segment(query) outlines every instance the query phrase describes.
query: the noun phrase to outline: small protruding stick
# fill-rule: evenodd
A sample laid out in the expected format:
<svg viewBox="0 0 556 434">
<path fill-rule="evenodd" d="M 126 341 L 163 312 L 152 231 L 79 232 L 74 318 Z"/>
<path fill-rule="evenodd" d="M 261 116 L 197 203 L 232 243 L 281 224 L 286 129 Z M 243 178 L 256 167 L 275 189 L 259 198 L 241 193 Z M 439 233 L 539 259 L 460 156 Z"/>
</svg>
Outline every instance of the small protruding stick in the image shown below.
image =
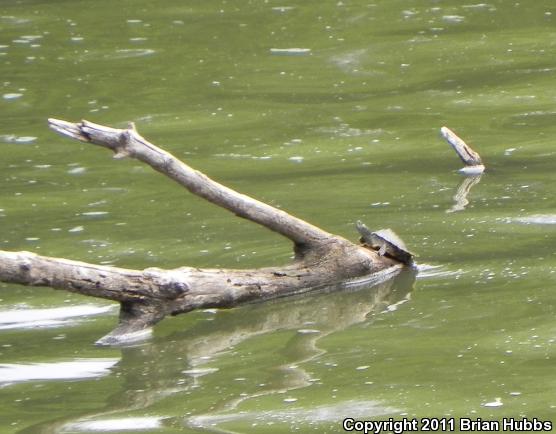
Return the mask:
<svg viewBox="0 0 556 434">
<path fill-rule="evenodd" d="M 482 162 L 480 155 L 475 151 L 451 130 L 444 126 L 440 131 L 444 139 L 449 143 L 466 166 L 458 171 L 467 175 L 477 175 L 483 172 L 485 168 Z"/>
</svg>

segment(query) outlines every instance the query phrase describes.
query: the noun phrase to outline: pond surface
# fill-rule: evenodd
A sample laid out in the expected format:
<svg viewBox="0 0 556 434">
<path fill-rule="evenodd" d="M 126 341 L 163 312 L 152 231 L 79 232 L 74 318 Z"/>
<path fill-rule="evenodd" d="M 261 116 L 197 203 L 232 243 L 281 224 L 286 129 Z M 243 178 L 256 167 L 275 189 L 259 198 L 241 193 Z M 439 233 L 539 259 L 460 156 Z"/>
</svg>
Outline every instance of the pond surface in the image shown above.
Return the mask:
<svg viewBox="0 0 556 434">
<path fill-rule="evenodd" d="M 290 242 L 200 200 L 135 160 L 113 160 L 105 150 L 60 138 L 46 128 L 47 117 L 77 121 L 82 118 L 120 128 L 133 120 L 143 135 L 224 184 L 286 210 L 329 231 L 356 240 L 355 221 L 360 219 L 372 228 L 391 227 L 419 256 L 420 272 L 415 281 L 406 275 L 378 287 L 295 298 L 224 311 L 201 311 L 162 321 L 150 341 L 130 348 L 99 348 L 92 344 L 116 325 L 118 309 L 112 303 L 48 289 L 0 284 L 0 425 L 2 433 L 161 432 L 342 432 L 342 418 L 369 419 L 443 417 L 556 419 L 556 264 L 555 141 L 556 101 L 556 6 L 548 0 L 464 2 L 454 0 L 216 1 L 4 0 L 0 6 L 0 247 L 131 268 L 193 266 L 246 268 L 285 263 L 292 257 Z M 456 172 L 462 164 L 438 133 L 441 126 L 448 125 L 482 154 L 488 171 L 479 179 L 466 179 Z"/>
</svg>

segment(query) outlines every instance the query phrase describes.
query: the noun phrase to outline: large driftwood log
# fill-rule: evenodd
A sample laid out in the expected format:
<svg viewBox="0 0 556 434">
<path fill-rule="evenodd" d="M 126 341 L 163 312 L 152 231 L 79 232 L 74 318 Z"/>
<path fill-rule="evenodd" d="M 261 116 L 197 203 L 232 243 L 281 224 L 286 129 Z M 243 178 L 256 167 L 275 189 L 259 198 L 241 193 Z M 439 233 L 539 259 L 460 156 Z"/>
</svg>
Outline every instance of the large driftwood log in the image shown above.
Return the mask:
<svg viewBox="0 0 556 434">
<path fill-rule="evenodd" d="M 50 118 L 49 126 L 61 135 L 111 149 L 115 154 L 115 158 L 129 157 L 138 159 L 177 182 L 193 193 L 244 218 L 248 219 L 282 235 L 294 242 L 295 260 L 287 266 L 250 270 L 204 269 L 185 267 L 169 270 L 154 268 L 135 270 L 90 264 L 66 259 L 46 257 L 28 252 L 14 252 L 0 251 L 0 281 L 33 286 L 45 286 L 117 301 L 121 304 L 119 326 L 98 342 L 102 344 L 113 344 L 141 337 L 149 333 L 150 327 L 168 315 L 174 315 L 202 308 L 229 308 L 246 303 L 293 295 L 328 287 L 344 287 L 368 281 L 379 283 L 397 274 L 403 265 L 364 246 L 354 244 L 339 236 L 328 233 L 283 211 L 227 188 L 190 167 L 167 152 L 153 145 L 138 134 L 133 123 L 126 129 L 115 129 L 84 121 L 75 124 Z"/>
</svg>

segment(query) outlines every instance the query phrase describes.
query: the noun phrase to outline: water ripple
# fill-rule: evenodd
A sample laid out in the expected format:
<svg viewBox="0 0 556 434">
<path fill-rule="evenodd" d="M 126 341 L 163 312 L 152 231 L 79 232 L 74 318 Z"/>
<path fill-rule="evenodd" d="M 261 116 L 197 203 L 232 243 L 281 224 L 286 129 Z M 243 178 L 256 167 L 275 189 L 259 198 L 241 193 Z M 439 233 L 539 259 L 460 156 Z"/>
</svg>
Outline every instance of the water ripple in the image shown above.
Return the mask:
<svg viewBox="0 0 556 434">
<path fill-rule="evenodd" d="M 417 278 L 420 279 L 441 277 L 458 276 L 464 273 L 462 269 L 454 270 L 448 270 L 444 268 L 445 267 L 440 265 L 422 264 L 418 264 L 417 268 L 418 272 Z"/>
<path fill-rule="evenodd" d="M 138 57 L 148 56 L 157 52 L 153 49 L 120 49 L 113 54 L 105 56 L 105 58 L 110 59 L 118 59 Z"/>
<path fill-rule="evenodd" d="M 510 222 L 515 222 L 525 224 L 556 224 L 556 214 L 539 214 L 511 219 L 510 218 Z"/>
<path fill-rule="evenodd" d="M 100 377 L 109 374 L 110 370 L 119 360 L 115 358 L 105 359 L 81 359 L 63 362 L 43 363 L 17 364 L 0 364 L 0 387 L 15 383 L 27 381 L 54 380 L 76 379 Z"/>
<path fill-rule="evenodd" d="M 241 412 L 217 415 L 201 415 L 191 417 L 188 421 L 188 425 L 198 428 L 210 428 L 214 429 L 214 425 L 238 420 L 251 421 L 255 423 L 268 424 L 269 422 L 278 423 L 309 424 L 328 422 L 336 422 L 343 419 L 348 413 L 350 417 L 358 419 L 363 419 L 401 411 L 399 409 L 383 406 L 379 401 L 345 401 L 334 405 L 322 406 L 311 408 L 298 408 L 277 410 Z"/>
<path fill-rule="evenodd" d="M 115 419 L 95 420 L 85 421 L 73 423 L 66 425 L 62 428 L 62 432 L 69 432 L 82 431 L 86 432 L 95 431 L 103 432 L 120 431 L 131 431 L 135 432 L 150 429 L 162 428 L 162 423 L 163 418 L 159 417 L 146 417 L 131 417 Z"/>
<path fill-rule="evenodd" d="M 53 327 L 57 327 L 71 323 L 76 323 L 80 321 L 85 317 L 102 314 L 114 309 L 114 306 L 76 305 L 76 306 L 42 309 L 20 309 L 0 311 L 0 330 Z"/>
</svg>

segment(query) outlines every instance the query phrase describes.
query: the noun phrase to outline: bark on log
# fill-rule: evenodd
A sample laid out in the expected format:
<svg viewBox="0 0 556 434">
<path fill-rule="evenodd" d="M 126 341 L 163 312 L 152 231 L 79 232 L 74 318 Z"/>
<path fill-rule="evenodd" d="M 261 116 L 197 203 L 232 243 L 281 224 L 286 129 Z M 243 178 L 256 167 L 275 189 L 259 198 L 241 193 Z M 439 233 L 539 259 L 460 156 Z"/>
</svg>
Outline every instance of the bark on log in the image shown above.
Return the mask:
<svg viewBox="0 0 556 434">
<path fill-rule="evenodd" d="M 85 121 L 74 123 L 49 118 L 49 126 L 61 135 L 111 149 L 115 154 L 115 158 L 129 157 L 138 159 L 177 182 L 191 192 L 242 217 L 266 227 L 293 241 L 295 254 L 294 263 L 281 267 L 273 267 L 250 270 L 204 269 L 185 267 L 169 270 L 154 268 L 134 270 L 90 264 L 66 259 L 45 257 L 33 253 L 0 251 L 0 281 L 33 286 L 45 286 L 117 301 L 121 305 L 119 326 L 97 342 L 101 344 L 116 344 L 141 337 L 149 332 L 150 327 L 168 315 L 175 315 L 201 308 L 229 308 L 246 303 L 293 295 L 329 287 L 344 287 L 356 284 L 382 282 L 397 274 L 403 265 L 372 250 L 325 231 L 285 212 L 221 185 L 140 136 L 132 123 L 127 129 L 115 129 Z"/>
</svg>

